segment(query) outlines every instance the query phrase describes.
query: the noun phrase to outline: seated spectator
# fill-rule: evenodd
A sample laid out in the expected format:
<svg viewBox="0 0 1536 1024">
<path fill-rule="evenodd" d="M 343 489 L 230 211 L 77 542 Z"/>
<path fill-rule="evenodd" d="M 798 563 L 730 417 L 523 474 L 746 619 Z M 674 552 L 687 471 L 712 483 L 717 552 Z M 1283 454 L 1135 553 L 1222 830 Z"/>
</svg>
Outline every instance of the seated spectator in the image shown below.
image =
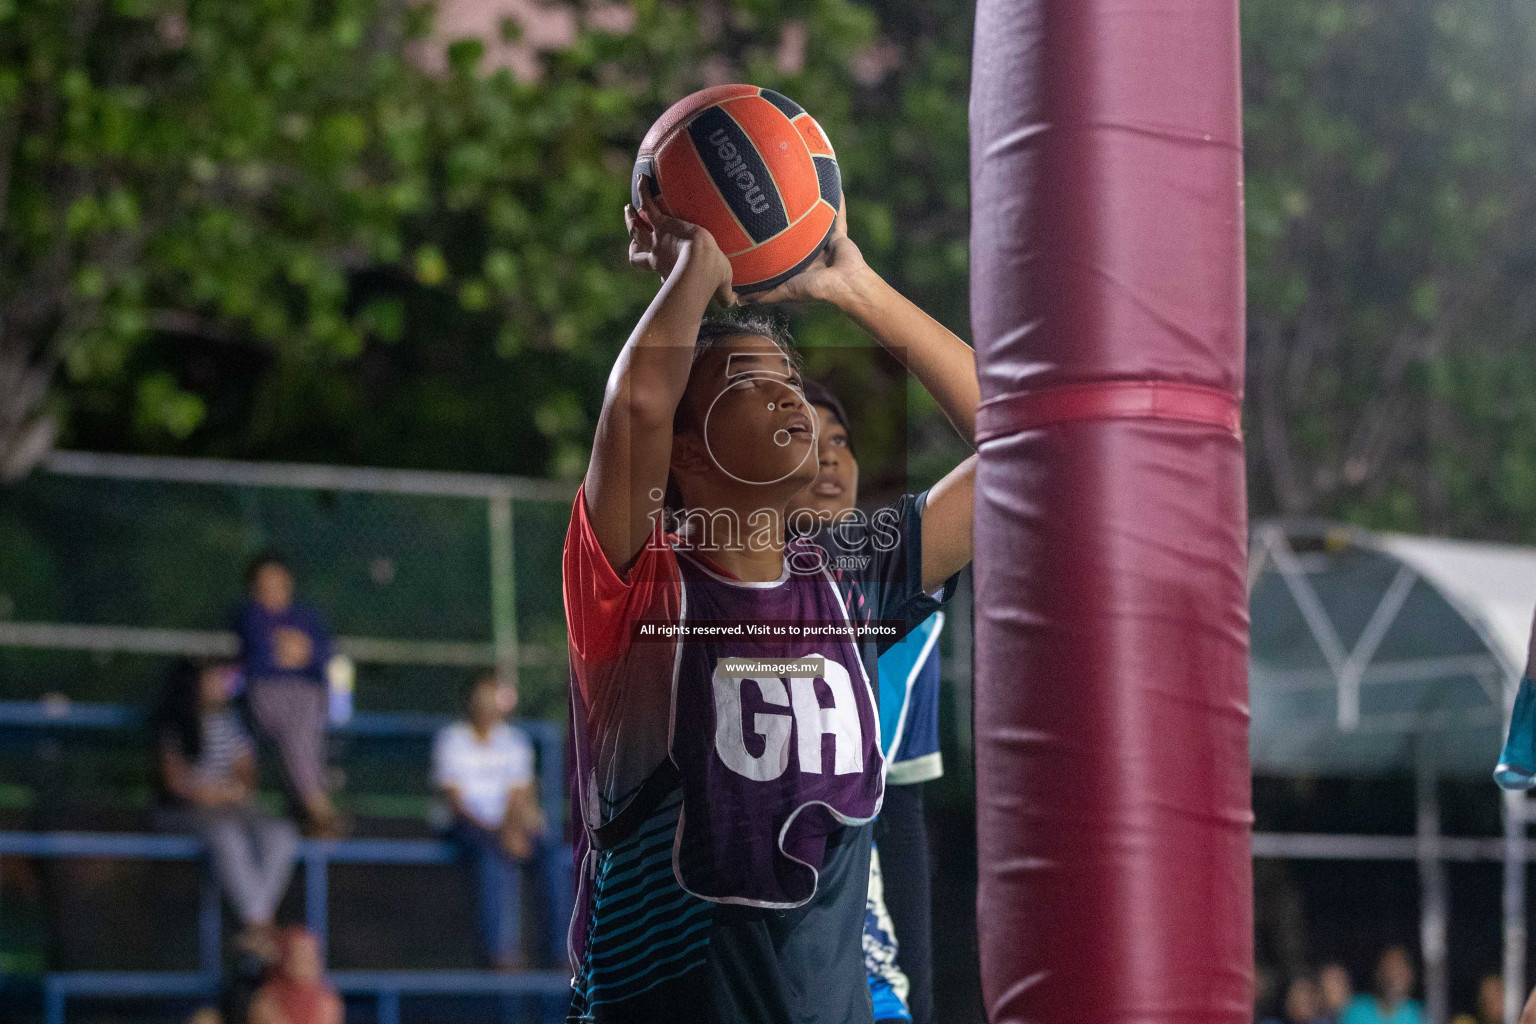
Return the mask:
<svg viewBox="0 0 1536 1024">
<path fill-rule="evenodd" d="M 1282 1017 L 1272 1018 L 1265 1024 L 1324 1024 L 1325 1019 L 1322 1015 L 1320 996 L 1317 983 L 1308 975 L 1300 975 L 1292 978 L 1286 990 Z"/>
<path fill-rule="evenodd" d="M 1480 978 L 1475 1014 L 1460 1014 L 1454 1018 L 1452 1024 L 1503 1024 L 1504 985 L 1502 975 L 1498 974 L 1490 974 Z"/>
<path fill-rule="evenodd" d="M 324 967 L 315 936 L 301 928 L 286 928 L 280 935 L 277 961 L 267 980 L 257 991 L 249 1009 L 248 1024 L 343 1024 L 344 1007 L 340 996 L 324 976 Z"/>
<path fill-rule="evenodd" d="M 469 696 L 469 719 L 445 727 L 435 738 L 432 775 L 452 814 L 452 833 L 470 859 L 476 877 L 480 935 L 487 962 L 497 970 L 513 970 L 524 965 L 520 944 L 521 872 L 540 858 L 546 825 L 537 797 L 533 747 L 524 733 L 505 720 L 517 704 L 517 688 L 501 682 L 495 673 L 486 673 L 476 680 Z"/>
<path fill-rule="evenodd" d="M 298 834 L 290 822 L 263 814 L 254 801 L 256 771 L 251 741 L 231 707 L 231 693 L 238 681 L 238 670 L 229 663 L 186 663 L 177 666 L 154 717 L 159 806 L 155 818 L 162 829 L 196 833 L 206 843 L 218 878 L 243 927 L 242 944 L 269 942 L 277 908 L 289 882 L 295 858 Z"/>
<path fill-rule="evenodd" d="M 1407 950 L 1398 944 L 1383 951 L 1376 967 L 1376 995 L 1361 995 L 1352 1000 L 1342 1018 L 1341 1024 L 1424 1024 L 1422 1005 L 1410 997 L 1414 984 L 1414 970 Z"/>
<path fill-rule="evenodd" d="M 246 572 L 250 598 L 238 612 L 235 629 L 240 641 L 248 707 L 260 737 L 275 748 L 285 772 L 287 789 L 304 813 L 309 831 L 317 837 L 334 838 L 341 833 L 341 822 L 333 806 L 326 783 L 325 741 L 328 701 L 326 669 L 331 656 L 331 637 L 320 615 L 312 607 L 294 601 L 295 583 L 293 573 L 279 555 L 268 553 L 255 558 Z"/>
<path fill-rule="evenodd" d="M 1319 971 L 1317 980 L 1320 1000 L 1320 1009 L 1322 1017 L 1332 1024 L 1338 1024 L 1353 998 L 1352 980 L 1346 968 L 1337 962 L 1327 964 Z"/>
</svg>

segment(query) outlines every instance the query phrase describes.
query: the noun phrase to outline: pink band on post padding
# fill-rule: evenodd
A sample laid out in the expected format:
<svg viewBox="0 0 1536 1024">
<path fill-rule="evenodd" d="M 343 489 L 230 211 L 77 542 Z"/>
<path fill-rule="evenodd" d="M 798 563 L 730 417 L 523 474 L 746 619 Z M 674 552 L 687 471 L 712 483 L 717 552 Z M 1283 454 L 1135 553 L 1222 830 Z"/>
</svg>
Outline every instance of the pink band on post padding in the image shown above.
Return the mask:
<svg viewBox="0 0 1536 1024">
<path fill-rule="evenodd" d="M 1109 381 L 1081 384 L 1057 385 L 998 396 L 983 403 L 978 409 L 976 444 L 1065 421 L 1091 419 L 1123 419 L 1140 418 L 1181 420 L 1217 427 L 1241 437 L 1241 415 L 1239 399 L 1231 393 L 1207 386 L 1165 382 Z"/>
</svg>

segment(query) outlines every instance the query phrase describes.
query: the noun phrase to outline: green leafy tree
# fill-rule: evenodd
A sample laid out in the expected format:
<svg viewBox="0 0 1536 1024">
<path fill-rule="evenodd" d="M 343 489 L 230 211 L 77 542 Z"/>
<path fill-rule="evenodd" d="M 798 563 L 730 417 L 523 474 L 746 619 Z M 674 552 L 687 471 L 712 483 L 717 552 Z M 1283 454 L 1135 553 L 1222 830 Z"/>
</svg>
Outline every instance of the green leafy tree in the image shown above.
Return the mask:
<svg viewBox="0 0 1536 1024">
<path fill-rule="evenodd" d="M 850 121 L 854 62 L 875 33 L 871 13 L 848 2 L 673 4 L 635 2 L 633 31 L 606 33 L 584 24 L 573 46 L 547 55 L 534 82 L 483 66 L 481 40 L 453 41 L 442 74 L 408 60 L 409 47 L 429 47 L 430 8 L 372 0 L 220 2 L 42 0 L 0 4 L 0 146 L 6 222 L 0 279 L 0 365 L 18 385 L 0 389 L 0 457 L 14 474 L 36 461 L 62 423 L 65 439 L 115 447 L 543 472 L 579 470 L 607 363 L 655 285 L 625 265 L 622 217 L 632 153 L 650 120 L 675 99 L 709 82 L 739 78 L 779 85 L 808 103 L 835 134 Z M 799 56 L 786 62 L 784 47 L 798 38 Z"/>
<path fill-rule="evenodd" d="M 9 387 L 0 388 L 0 461 L 19 472 L 45 449 L 65 408 L 48 400 L 49 386 L 60 367 L 75 382 L 121 379 L 137 346 L 154 331 L 193 335 L 343 358 L 360 350 L 368 320 L 347 307 L 347 271 L 390 254 L 391 231 L 408 199 L 399 158 L 382 144 L 391 113 L 413 89 L 412 74 L 395 54 L 412 12 L 381 22 L 368 0 L 341 0 L 323 7 L 295 1 L 167 4 L 144 0 L 36 0 L 0 4 L 0 212 L 0 360 Z M 202 421 L 204 404 L 168 374 L 152 373 L 132 380 L 132 414 L 138 426 L 185 436 Z"/>
<path fill-rule="evenodd" d="M 1250 454 L 1255 513 L 1334 514 L 1373 526 L 1536 540 L 1536 374 L 1533 363 L 1533 183 L 1536 179 L 1536 13 L 1518 0 L 1378 0 L 1297 5 L 1286 0 L 1256 0 L 1243 6 L 1249 277 Z"/>
</svg>

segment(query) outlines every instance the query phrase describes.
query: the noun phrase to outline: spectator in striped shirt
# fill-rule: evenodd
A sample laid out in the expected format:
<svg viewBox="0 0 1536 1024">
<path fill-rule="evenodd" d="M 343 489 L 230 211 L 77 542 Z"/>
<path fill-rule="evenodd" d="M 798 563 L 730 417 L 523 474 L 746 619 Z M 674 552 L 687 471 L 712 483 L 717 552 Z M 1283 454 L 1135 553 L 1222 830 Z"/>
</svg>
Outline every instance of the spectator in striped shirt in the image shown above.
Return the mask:
<svg viewBox="0 0 1536 1024">
<path fill-rule="evenodd" d="M 155 765 L 160 799 L 155 818 L 162 830 L 195 833 L 205 842 L 220 882 L 244 929 L 239 943 L 254 949 L 272 945 L 276 911 L 291 877 L 297 846 L 297 832 L 292 822 L 265 814 L 255 802 L 256 768 L 252 743 L 231 706 L 231 694 L 239 682 L 238 668 L 231 663 L 185 661 L 176 667 L 154 717 Z"/>
</svg>

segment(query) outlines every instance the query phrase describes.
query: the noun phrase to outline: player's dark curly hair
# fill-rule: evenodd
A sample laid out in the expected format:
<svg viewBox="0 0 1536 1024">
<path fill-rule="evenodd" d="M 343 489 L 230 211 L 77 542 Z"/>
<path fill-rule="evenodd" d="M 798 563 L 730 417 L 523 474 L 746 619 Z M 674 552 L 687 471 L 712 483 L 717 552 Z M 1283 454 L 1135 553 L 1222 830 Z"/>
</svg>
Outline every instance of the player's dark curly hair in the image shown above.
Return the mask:
<svg viewBox="0 0 1536 1024">
<path fill-rule="evenodd" d="M 721 314 L 706 317 L 701 323 L 693 356 L 693 364 L 697 364 L 703 353 L 720 345 L 730 338 L 744 336 L 757 336 L 771 341 L 782 350 L 793 366 L 799 367 L 801 361 L 788 330 L 779 319 L 766 313 L 741 311 L 733 308 Z M 680 402 L 674 417 L 674 434 L 694 426 L 692 409 L 687 402 Z"/>
</svg>

